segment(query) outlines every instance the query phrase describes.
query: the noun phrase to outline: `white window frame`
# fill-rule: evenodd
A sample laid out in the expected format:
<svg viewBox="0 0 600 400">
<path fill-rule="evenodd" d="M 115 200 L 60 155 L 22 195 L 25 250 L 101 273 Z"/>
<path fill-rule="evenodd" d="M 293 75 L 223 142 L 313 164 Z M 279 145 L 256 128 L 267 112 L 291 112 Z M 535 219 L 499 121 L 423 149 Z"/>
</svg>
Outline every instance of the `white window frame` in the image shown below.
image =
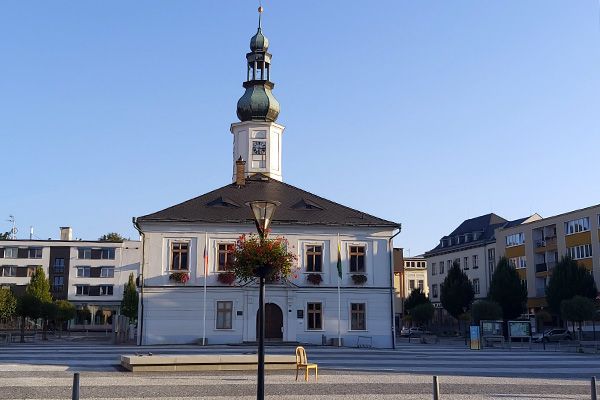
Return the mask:
<svg viewBox="0 0 600 400">
<path fill-rule="evenodd" d="M 114 278 L 115 268 L 114 266 L 101 266 L 100 275 L 101 278 Z M 112 271 L 112 274 L 107 275 L 103 273 L 105 272 L 105 271 Z"/>
<path fill-rule="evenodd" d="M 368 249 L 368 244 L 365 242 L 348 242 L 345 244 L 346 254 L 346 260 L 347 270 L 346 274 L 349 275 L 361 274 L 367 276 L 369 258 L 368 257 L 369 250 Z M 359 246 L 364 247 L 364 271 L 360 272 L 356 271 L 351 271 L 350 268 L 351 264 L 350 257 L 350 247 L 354 247 Z"/>
<path fill-rule="evenodd" d="M 367 302 L 363 300 L 354 300 L 349 302 L 348 313 L 348 330 L 352 332 L 367 332 L 368 330 L 368 324 L 367 313 L 368 311 Z M 364 307 L 363 315 L 364 317 L 364 329 L 352 329 L 352 305 L 354 304 L 362 304 Z"/>
<path fill-rule="evenodd" d="M 325 331 L 325 314 L 324 316 L 325 302 L 322 300 L 307 300 L 305 303 L 305 331 L 310 332 L 320 332 Z M 309 304 L 320 304 L 321 306 L 320 312 L 321 316 L 321 328 L 317 329 L 310 329 L 309 326 Z"/>
<path fill-rule="evenodd" d="M 90 278 L 91 276 L 91 266 L 78 266 L 74 267 L 76 270 L 75 277 L 80 278 Z M 84 272 L 83 276 L 79 274 L 80 269 L 85 270 L 83 271 L 87 270 L 88 272 L 87 277 Z"/>
<path fill-rule="evenodd" d="M 99 285 L 99 296 L 114 296 L 114 285 L 106 284 L 102 284 L 104 285 Z M 112 291 L 113 293 L 109 294 L 108 292 L 108 288 L 112 288 Z M 106 292 L 103 292 L 103 291 L 106 287 Z"/>
<path fill-rule="evenodd" d="M 233 321 L 234 323 L 234 301 L 232 300 L 216 300 L 215 303 L 215 330 L 224 331 L 230 331 L 234 330 L 233 325 L 234 327 Z M 228 328 L 220 328 L 219 325 L 219 303 L 230 303 L 231 305 L 229 323 L 230 327 Z"/>
<path fill-rule="evenodd" d="M 220 269 L 219 260 L 220 253 L 219 250 L 219 246 L 222 245 L 231 245 L 235 246 L 235 241 L 229 240 L 217 240 L 219 241 L 215 241 L 214 250 L 215 254 L 214 265 L 214 271 L 217 273 L 225 272 L 226 270 L 224 269 Z"/>
<path fill-rule="evenodd" d="M 4 258 L 7 259 L 17 259 L 18 257 L 18 247 L 5 247 L 4 250 Z M 9 256 L 7 255 L 10 250 L 11 255 Z"/>
<path fill-rule="evenodd" d="M 90 285 L 86 284 L 76 284 L 78 285 L 74 285 L 76 289 L 75 291 L 75 295 L 78 296 L 89 296 L 89 291 Z M 81 288 L 83 289 L 85 287 L 87 288 L 87 293 L 83 293 L 83 291 L 82 289 L 82 293 L 78 293 L 80 287 Z"/>
<path fill-rule="evenodd" d="M 323 274 L 326 269 L 325 264 L 325 251 L 326 247 L 324 242 L 315 242 L 311 241 L 309 242 L 304 242 L 302 246 L 303 250 L 302 258 L 303 266 L 303 273 L 308 274 Z M 308 246 L 321 246 L 321 271 L 308 271 Z"/>
</svg>

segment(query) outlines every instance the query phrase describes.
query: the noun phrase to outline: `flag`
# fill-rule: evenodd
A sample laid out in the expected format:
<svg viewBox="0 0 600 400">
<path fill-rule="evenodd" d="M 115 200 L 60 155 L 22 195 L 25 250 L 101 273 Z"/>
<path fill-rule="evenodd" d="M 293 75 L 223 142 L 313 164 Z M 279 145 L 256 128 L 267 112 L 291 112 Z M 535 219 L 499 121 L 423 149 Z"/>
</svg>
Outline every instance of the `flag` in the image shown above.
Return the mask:
<svg viewBox="0 0 600 400">
<path fill-rule="evenodd" d="M 204 249 L 204 275 L 207 276 L 208 274 L 208 245 L 207 241 L 206 241 Z"/>
<path fill-rule="evenodd" d="M 341 252 L 341 247 L 339 239 L 339 234 L 338 236 L 337 263 L 337 269 L 339 278 L 342 279 L 342 271 Z"/>
</svg>

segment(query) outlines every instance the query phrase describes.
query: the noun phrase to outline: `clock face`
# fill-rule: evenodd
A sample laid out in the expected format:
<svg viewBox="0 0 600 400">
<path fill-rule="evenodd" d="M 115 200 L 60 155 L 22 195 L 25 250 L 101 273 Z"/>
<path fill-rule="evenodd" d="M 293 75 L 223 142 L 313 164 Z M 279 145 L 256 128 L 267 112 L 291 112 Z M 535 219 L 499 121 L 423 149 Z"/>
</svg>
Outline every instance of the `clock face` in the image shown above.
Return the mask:
<svg viewBox="0 0 600 400">
<path fill-rule="evenodd" d="M 265 155 L 266 153 L 266 142 L 262 141 L 253 141 L 252 146 L 252 154 L 255 155 Z"/>
</svg>

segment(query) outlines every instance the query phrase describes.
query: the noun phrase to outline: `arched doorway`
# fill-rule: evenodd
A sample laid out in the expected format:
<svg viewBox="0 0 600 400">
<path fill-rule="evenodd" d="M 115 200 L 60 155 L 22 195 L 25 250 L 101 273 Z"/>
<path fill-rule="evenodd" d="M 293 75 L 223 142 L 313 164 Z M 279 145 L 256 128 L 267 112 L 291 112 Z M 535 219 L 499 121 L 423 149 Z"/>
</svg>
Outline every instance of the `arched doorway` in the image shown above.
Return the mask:
<svg viewBox="0 0 600 400">
<path fill-rule="evenodd" d="M 265 303 L 265 340 L 283 340 L 283 313 L 280 307 L 273 303 Z M 259 315 L 257 310 L 256 323 L 256 337 L 258 341 L 258 319 Z"/>
</svg>

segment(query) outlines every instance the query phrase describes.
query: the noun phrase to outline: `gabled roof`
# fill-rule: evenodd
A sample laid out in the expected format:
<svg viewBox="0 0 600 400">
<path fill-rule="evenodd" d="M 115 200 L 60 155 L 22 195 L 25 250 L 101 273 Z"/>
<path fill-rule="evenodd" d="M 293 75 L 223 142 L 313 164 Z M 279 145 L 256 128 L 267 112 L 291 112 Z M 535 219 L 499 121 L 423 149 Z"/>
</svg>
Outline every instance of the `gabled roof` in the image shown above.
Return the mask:
<svg viewBox="0 0 600 400">
<path fill-rule="evenodd" d="M 439 244 L 434 248 L 424 254 L 425 258 L 440 254 L 449 253 L 462 250 L 467 248 L 478 247 L 495 241 L 495 230 L 499 228 L 504 228 L 519 225 L 528 221 L 538 214 L 527 217 L 509 221 L 493 213 L 488 214 L 465 220 L 453 231 L 448 235 L 443 237 Z M 457 237 L 463 239 L 457 243 L 454 239 Z M 470 240 L 463 240 L 467 234 Z M 441 244 L 446 239 L 446 245 Z"/>
<path fill-rule="evenodd" d="M 239 186 L 233 183 L 192 199 L 157 212 L 137 218 L 138 222 L 248 223 L 252 222 L 251 212 L 245 203 L 256 200 L 272 200 L 282 203 L 277 207 L 272 224 L 289 224 L 312 225 L 382 227 L 399 228 L 400 224 L 379 218 L 371 215 L 339 204 L 293 186 L 267 177 L 261 174 L 256 174 L 245 179 L 245 185 Z"/>
</svg>

